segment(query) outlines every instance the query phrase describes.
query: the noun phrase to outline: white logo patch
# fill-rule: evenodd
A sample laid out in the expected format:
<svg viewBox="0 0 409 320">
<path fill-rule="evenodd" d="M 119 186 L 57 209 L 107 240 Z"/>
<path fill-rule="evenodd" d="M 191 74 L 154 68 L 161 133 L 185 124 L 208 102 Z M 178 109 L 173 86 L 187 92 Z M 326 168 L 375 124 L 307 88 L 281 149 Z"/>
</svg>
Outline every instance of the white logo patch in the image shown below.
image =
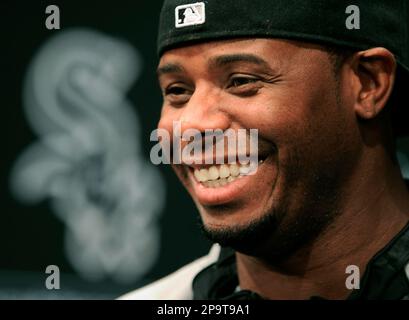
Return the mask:
<svg viewBox="0 0 409 320">
<path fill-rule="evenodd" d="M 176 28 L 178 28 L 195 25 L 199 25 L 205 23 L 205 2 L 199 2 L 197 3 L 182 5 L 176 7 L 175 12 L 175 24 Z"/>
</svg>

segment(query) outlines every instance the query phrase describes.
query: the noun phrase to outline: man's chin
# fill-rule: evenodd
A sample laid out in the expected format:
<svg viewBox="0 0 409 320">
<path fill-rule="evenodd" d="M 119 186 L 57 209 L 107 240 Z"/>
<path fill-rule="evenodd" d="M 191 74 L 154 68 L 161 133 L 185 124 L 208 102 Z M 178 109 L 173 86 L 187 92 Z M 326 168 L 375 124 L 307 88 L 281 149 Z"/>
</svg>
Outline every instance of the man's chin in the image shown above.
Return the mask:
<svg viewBox="0 0 409 320">
<path fill-rule="evenodd" d="M 311 214 L 298 215 L 298 219 L 285 219 L 286 214 L 283 212 L 271 212 L 263 216 L 246 224 L 236 225 L 217 226 L 200 222 L 201 229 L 207 238 L 213 242 L 220 244 L 223 247 L 229 247 L 240 253 L 262 259 L 270 263 L 275 264 L 279 263 L 287 259 L 304 247 L 309 245 L 330 223 L 332 219 L 332 215 L 319 215 L 315 217 Z"/>
<path fill-rule="evenodd" d="M 268 243 L 271 236 L 277 232 L 278 226 L 278 220 L 274 214 L 268 214 L 257 220 L 254 220 L 243 225 L 216 226 L 207 224 L 200 221 L 200 224 L 203 234 L 211 241 L 219 244 L 223 247 L 229 247 L 241 253 L 253 256 L 258 256 L 266 243 Z"/>
</svg>

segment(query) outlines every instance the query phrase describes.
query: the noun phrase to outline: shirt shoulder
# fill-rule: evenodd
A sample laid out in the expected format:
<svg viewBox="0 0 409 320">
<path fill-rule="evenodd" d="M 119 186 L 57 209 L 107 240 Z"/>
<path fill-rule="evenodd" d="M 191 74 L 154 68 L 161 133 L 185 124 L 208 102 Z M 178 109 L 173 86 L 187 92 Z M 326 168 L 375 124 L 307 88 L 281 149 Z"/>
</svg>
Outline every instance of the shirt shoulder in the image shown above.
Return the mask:
<svg viewBox="0 0 409 320">
<path fill-rule="evenodd" d="M 220 246 L 216 244 L 211 247 L 211 248 L 208 254 L 186 265 L 169 275 L 150 284 L 119 297 L 118 300 L 189 300 L 193 299 L 192 282 L 196 275 L 202 270 L 217 261 L 220 253 Z"/>
</svg>

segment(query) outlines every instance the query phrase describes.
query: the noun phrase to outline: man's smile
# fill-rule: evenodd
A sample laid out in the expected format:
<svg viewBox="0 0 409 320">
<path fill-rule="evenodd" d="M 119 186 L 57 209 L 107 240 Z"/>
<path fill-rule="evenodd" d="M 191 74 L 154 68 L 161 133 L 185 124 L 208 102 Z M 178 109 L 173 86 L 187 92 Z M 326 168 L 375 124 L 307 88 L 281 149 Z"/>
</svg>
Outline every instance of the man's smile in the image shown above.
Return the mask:
<svg viewBox="0 0 409 320">
<path fill-rule="evenodd" d="M 262 192 L 263 185 L 261 181 L 269 176 L 272 178 L 269 170 L 272 166 L 271 156 L 261 158 L 256 166 L 250 166 L 250 163 L 244 164 L 238 163 L 207 166 L 182 166 L 181 170 L 184 170 L 187 181 L 188 188 L 194 198 L 201 204 L 207 206 L 227 204 L 227 203 L 242 200 L 251 192 Z"/>
</svg>

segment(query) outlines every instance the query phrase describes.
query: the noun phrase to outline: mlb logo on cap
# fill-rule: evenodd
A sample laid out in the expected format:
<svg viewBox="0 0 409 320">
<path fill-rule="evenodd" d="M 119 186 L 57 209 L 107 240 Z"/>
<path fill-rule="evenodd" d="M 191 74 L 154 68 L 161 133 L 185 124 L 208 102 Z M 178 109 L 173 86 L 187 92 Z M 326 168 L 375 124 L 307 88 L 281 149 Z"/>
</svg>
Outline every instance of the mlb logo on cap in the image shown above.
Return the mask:
<svg viewBox="0 0 409 320">
<path fill-rule="evenodd" d="M 205 2 L 199 2 L 197 3 L 182 5 L 176 7 L 175 12 L 175 24 L 176 28 L 178 28 L 195 25 L 199 25 L 205 22 Z"/>
</svg>

